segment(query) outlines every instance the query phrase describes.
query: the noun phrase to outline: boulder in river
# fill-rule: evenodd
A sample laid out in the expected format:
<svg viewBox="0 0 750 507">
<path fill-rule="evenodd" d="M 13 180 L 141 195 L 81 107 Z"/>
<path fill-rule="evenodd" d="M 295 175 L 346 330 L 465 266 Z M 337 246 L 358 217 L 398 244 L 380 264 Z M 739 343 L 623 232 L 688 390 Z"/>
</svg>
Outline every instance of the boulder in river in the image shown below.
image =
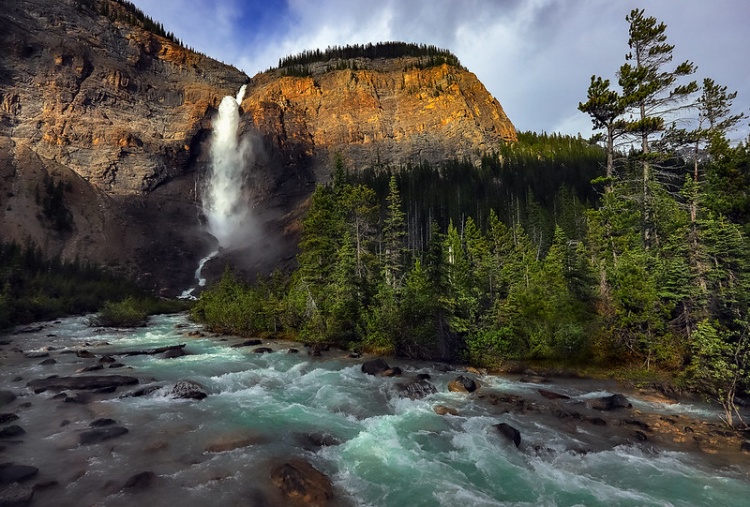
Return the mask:
<svg viewBox="0 0 750 507">
<path fill-rule="evenodd" d="M 543 397 L 551 400 L 566 399 L 570 399 L 570 397 L 566 395 L 544 389 L 538 389 L 539 394 L 543 396 Z"/>
<path fill-rule="evenodd" d="M 375 358 L 377 359 L 370 360 L 363 363 L 361 369 L 363 373 L 371 375 L 380 375 L 391 368 L 382 358 Z"/>
<path fill-rule="evenodd" d="M 445 415 L 449 415 L 458 416 L 459 414 L 458 410 L 452 407 L 449 407 L 444 405 L 438 404 L 433 407 L 433 411 L 437 414 L 442 416 Z"/>
<path fill-rule="evenodd" d="M 620 394 L 612 394 L 614 395 L 591 399 L 586 402 L 586 406 L 591 409 L 603 411 L 609 411 L 621 408 L 632 408 L 632 405 L 624 395 Z"/>
<path fill-rule="evenodd" d="M 183 348 L 175 348 L 167 350 L 163 353 L 161 357 L 165 359 L 168 359 L 182 357 L 189 354 Z"/>
<path fill-rule="evenodd" d="M 476 391 L 480 386 L 479 382 L 472 379 L 463 375 L 459 375 L 457 378 L 449 382 L 448 387 L 449 391 L 454 392 L 472 393 Z"/>
<path fill-rule="evenodd" d="M 181 380 L 176 383 L 171 392 L 171 396 L 175 398 L 188 399 L 201 400 L 207 397 L 207 394 L 202 386 L 195 382 L 187 380 Z"/>
<path fill-rule="evenodd" d="M 0 413 L 0 424 L 5 424 L 16 420 L 20 418 L 14 413 Z"/>
<path fill-rule="evenodd" d="M 429 381 L 425 379 L 414 378 L 409 381 L 397 383 L 395 387 L 399 396 L 408 398 L 414 400 L 421 399 L 430 394 L 433 394 L 437 392 L 436 387 Z"/>
<path fill-rule="evenodd" d="M 272 353 L 273 351 L 274 350 L 268 347 L 259 347 L 254 349 L 253 348 L 253 353 L 259 354 L 268 353 Z"/>
<path fill-rule="evenodd" d="M 27 432 L 20 426 L 16 425 L 12 425 L 4 428 L 0 429 L 0 438 L 14 438 L 22 435 Z"/>
<path fill-rule="evenodd" d="M 258 346 L 262 344 L 262 340 L 258 339 L 248 339 L 241 342 L 230 346 L 233 348 L 237 348 L 253 346 Z"/>
<path fill-rule="evenodd" d="M 25 486 L 18 483 L 13 483 L 4 488 L 0 489 L 0 506 L 17 507 L 27 506 L 32 501 L 34 494 L 34 490 L 30 487 Z"/>
<path fill-rule="evenodd" d="M 109 426 L 105 427 L 97 428 L 82 432 L 79 436 L 79 443 L 82 445 L 86 445 L 93 444 L 121 436 L 128 433 L 128 429 L 121 426 Z"/>
<path fill-rule="evenodd" d="M 11 403 L 16 400 L 17 396 L 14 392 L 6 390 L 0 390 L 0 407 L 7 405 Z"/>
<path fill-rule="evenodd" d="M 157 476 L 151 471 L 146 471 L 134 475 L 127 479 L 122 489 L 124 490 L 137 491 L 141 491 L 149 488 L 153 483 Z"/>
<path fill-rule="evenodd" d="M 138 384 L 138 378 L 119 375 L 96 375 L 92 376 L 62 377 L 52 377 L 44 379 L 35 379 L 26 384 L 36 393 L 40 393 L 50 389 L 63 390 L 88 390 L 99 389 L 110 386 L 120 387 L 121 386 Z"/>
<path fill-rule="evenodd" d="M 517 429 L 510 425 L 506 423 L 500 423 L 493 426 L 497 431 L 500 434 L 510 441 L 514 443 L 516 447 L 520 447 L 521 438 L 521 434 Z"/>
<path fill-rule="evenodd" d="M 326 506 L 334 496 L 333 486 L 329 478 L 310 464 L 304 460 L 294 459 L 274 468 L 271 473 L 271 480 L 284 496 L 293 501 L 315 507 Z"/>
<path fill-rule="evenodd" d="M 0 485 L 4 485 L 11 484 L 15 482 L 22 482 L 33 477 L 38 474 L 39 469 L 33 466 L 23 465 L 19 465 L 12 463 L 4 463 L 0 465 Z"/>
</svg>

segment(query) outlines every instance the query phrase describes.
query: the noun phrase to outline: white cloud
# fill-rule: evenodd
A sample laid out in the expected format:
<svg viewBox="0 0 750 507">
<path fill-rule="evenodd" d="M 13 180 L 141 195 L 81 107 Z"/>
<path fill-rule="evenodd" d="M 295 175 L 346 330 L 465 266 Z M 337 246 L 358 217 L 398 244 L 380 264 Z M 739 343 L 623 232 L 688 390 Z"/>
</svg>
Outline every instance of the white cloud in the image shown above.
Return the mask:
<svg viewBox="0 0 750 507">
<path fill-rule="evenodd" d="M 625 16 L 633 8 L 645 7 L 647 13 L 666 23 L 669 43 L 675 44 L 675 62 L 688 58 L 698 64 L 700 77 L 707 76 L 740 92 L 737 102 L 738 107 L 750 101 L 750 68 L 733 55 L 738 48 L 750 47 L 750 33 L 745 26 L 750 16 L 750 2 L 743 0 L 626 0 L 615 2 L 603 0 L 384 0 L 376 3 L 369 0 L 288 0 L 285 11 L 268 26 L 253 26 L 252 21 L 241 17 L 241 8 L 248 5 L 237 0 L 136 0 L 137 4 L 189 45 L 220 60 L 237 65 L 251 75 L 276 65 L 281 57 L 308 49 L 347 44 L 397 40 L 434 44 L 452 50 L 500 102 L 515 125 L 521 130 L 578 132 L 587 133 L 588 118 L 577 110 L 578 103 L 584 100 L 590 77 L 593 73 L 615 80 L 615 71 L 624 61 L 628 38 Z"/>
</svg>

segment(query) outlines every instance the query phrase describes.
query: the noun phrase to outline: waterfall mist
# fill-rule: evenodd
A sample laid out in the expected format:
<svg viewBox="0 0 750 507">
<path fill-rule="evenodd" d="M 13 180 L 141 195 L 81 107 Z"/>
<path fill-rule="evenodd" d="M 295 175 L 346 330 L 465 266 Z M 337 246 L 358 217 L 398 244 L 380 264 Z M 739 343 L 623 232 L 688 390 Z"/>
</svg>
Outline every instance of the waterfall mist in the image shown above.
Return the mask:
<svg viewBox="0 0 750 507">
<path fill-rule="evenodd" d="M 202 197 L 203 210 L 207 220 L 208 230 L 217 240 L 221 249 L 232 249 L 244 246 L 256 230 L 249 203 L 243 197 L 244 170 L 252 156 L 252 148 L 250 143 L 239 140 L 238 131 L 240 117 L 239 106 L 245 93 L 246 85 L 242 85 L 236 97 L 228 96 L 224 97 L 219 107 L 218 115 L 213 124 L 210 155 L 210 170 Z"/>
</svg>

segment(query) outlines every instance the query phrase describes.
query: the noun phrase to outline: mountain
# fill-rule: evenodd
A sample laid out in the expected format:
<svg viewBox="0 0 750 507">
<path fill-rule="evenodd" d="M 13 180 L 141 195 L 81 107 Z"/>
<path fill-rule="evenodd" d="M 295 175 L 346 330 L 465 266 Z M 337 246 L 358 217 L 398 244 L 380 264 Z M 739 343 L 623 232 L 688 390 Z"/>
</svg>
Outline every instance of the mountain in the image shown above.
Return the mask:
<svg viewBox="0 0 750 507">
<path fill-rule="evenodd" d="M 248 84 L 241 106 L 241 134 L 252 146 L 253 157 L 247 161 L 247 200 L 265 230 L 264 241 L 234 256 L 253 270 L 263 270 L 293 258 L 297 220 L 317 182 L 327 181 L 338 157 L 350 171 L 379 164 L 399 166 L 424 160 L 434 163 L 453 158 L 476 160 L 503 140 L 514 141 L 516 131 L 498 103 L 473 74 L 451 61 L 439 61 L 407 52 L 385 58 L 350 57 L 321 59 L 301 66 L 281 66 L 250 78 L 239 70 L 187 49 L 127 2 L 110 0 L 0 0 L 0 149 L 0 235 L 3 241 L 35 241 L 48 255 L 91 260 L 138 276 L 141 281 L 170 295 L 191 284 L 197 261 L 215 246 L 204 228 L 199 196 L 209 165 L 210 134 L 220 100 Z"/>
</svg>

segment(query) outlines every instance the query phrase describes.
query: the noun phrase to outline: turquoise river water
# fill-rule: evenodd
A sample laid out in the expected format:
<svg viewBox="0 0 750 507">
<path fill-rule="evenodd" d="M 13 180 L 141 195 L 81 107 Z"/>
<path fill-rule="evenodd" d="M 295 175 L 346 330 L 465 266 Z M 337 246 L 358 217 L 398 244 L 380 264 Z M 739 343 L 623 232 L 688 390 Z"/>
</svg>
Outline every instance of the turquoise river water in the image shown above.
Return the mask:
<svg viewBox="0 0 750 507">
<path fill-rule="evenodd" d="M 55 481 L 36 493 L 31 505 L 132 506 L 284 505 L 270 485 L 269 468 L 275 462 L 293 457 L 305 459 L 331 478 L 337 495 L 333 505 L 392 506 L 638 506 L 749 505 L 750 482 L 743 464 L 719 467 L 694 454 L 651 448 L 646 442 L 608 445 L 607 436 L 593 437 L 583 425 L 566 432 L 544 418 L 501 412 L 480 397 L 448 392 L 446 385 L 458 372 L 437 370 L 426 364 L 400 363 L 407 374 L 428 373 L 438 392 L 416 401 L 398 396 L 394 385 L 400 380 L 362 374 L 361 359 L 349 359 L 344 352 L 330 352 L 319 358 L 287 353 L 292 344 L 270 342 L 273 353 L 256 354 L 252 347 L 230 348 L 238 339 L 217 337 L 188 338 L 185 334 L 198 328 L 183 315 L 153 317 L 148 328 L 133 330 L 95 330 L 85 326 L 85 318 L 70 318 L 47 324 L 37 332 L 1 337 L 13 340 L 1 350 L 0 389 L 13 391 L 19 398 L 0 410 L 17 414 L 26 434 L 14 441 L 2 442 L 0 460 L 39 467 L 37 482 Z M 84 348 L 100 356 L 108 352 L 156 347 L 186 343 L 187 356 L 170 359 L 152 355 L 121 357 L 127 368 L 95 372 L 138 376 L 140 386 L 119 388 L 116 393 L 93 395 L 87 403 L 64 403 L 51 392 L 34 394 L 25 382 L 53 375 L 65 376 L 97 361 L 64 352 Z M 126 435 L 97 444 L 79 445 L 77 437 L 93 419 L 108 417 L 130 430 Z M 489 375 L 481 379 L 483 392 L 531 396 L 539 386 Z M 203 385 L 209 396 L 201 401 L 172 399 L 168 391 L 179 379 L 190 379 Z M 156 474 L 155 484 L 143 491 L 129 492 L 121 488 L 128 477 L 147 470 Z M 682 412 L 705 417 L 717 417 L 709 409 L 688 405 L 662 407 L 635 400 L 636 407 Z M 501 421 L 520 429 L 523 442 L 518 449 L 491 429 Z M 590 393 L 577 385 L 556 387 L 571 396 L 571 403 L 609 392 Z M 55 364 L 41 365 L 42 359 L 25 357 L 28 352 L 49 350 Z M 160 387 L 148 396 L 122 396 L 146 384 Z M 438 416 L 432 408 L 437 404 L 454 407 L 459 415 Z"/>
</svg>

